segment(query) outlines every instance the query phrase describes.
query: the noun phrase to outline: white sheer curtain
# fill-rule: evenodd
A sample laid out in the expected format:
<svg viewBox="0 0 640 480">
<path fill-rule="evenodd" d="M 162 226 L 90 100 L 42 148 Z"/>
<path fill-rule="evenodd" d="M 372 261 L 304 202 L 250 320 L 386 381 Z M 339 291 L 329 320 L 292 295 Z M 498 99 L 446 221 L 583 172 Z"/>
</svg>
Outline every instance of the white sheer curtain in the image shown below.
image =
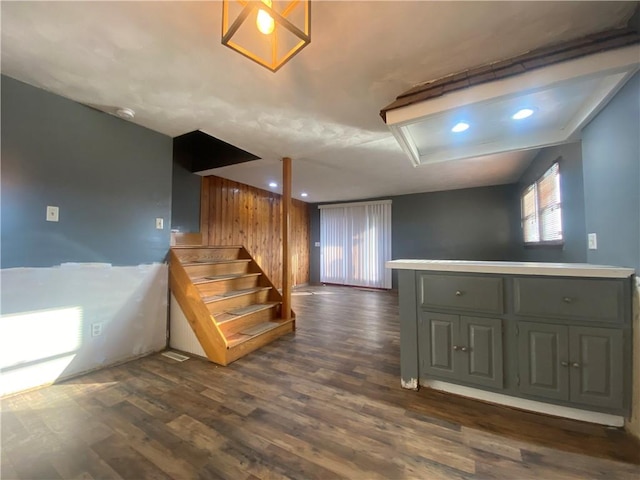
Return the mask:
<svg viewBox="0 0 640 480">
<path fill-rule="evenodd" d="M 391 289 L 391 271 L 385 268 L 385 262 L 391 259 L 391 200 L 320 206 L 321 281 L 320 282 Z"/>
</svg>

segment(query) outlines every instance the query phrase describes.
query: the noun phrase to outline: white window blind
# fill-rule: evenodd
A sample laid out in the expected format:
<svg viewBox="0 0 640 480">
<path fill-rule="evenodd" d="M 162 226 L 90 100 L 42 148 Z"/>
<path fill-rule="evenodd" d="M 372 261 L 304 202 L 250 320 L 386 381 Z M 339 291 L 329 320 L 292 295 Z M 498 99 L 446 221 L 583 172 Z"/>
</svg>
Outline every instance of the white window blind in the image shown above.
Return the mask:
<svg viewBox="0 0 640 480">
<path fill-rule="evenodd" d="M 537 192 L 536 183 L 527 188 L 522 197 L 522 214 L 524 234 L 525 242 L 540 242 L 537 209 Z"/>
<path fill-rule="evenodd" d="M 320 206 L 321 277 L 321 282 L 348 285 L 382 288 L 391 288 L 391 271 L 385 268 L 385 262 L 391 259 L 391 201 L 386 201 Z"/>
<path fill-rule="evenodd" d="M 563 240 L 562 223 L 560 181 L 560 175 L 558 163 L 554 163 L 536 182 L 528 187 L 522 194 L 521 201 L 522 223 L 525 243 L 559 242 Z"/>
</svg>

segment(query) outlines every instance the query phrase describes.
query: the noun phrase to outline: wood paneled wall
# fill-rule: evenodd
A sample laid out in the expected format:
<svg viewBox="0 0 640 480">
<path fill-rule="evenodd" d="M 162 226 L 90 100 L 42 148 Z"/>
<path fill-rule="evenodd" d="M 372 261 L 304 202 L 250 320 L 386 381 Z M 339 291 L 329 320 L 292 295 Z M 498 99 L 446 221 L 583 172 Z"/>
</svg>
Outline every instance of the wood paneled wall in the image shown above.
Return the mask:
<svg viewBox="0 0 640 480">
<path fill-rule="evenodd" d="M 203 177 L 201 201 L 201 231 L 204 243 L 211 245 L 244 245 L 277 288 L 282 288 L 282 252 L 281 195 L 215 176 Z M 293 286 L 309 283 L 309 236 L 310 222 L 307 203 L 293 199 L 290 218 Z"/>
</svg>

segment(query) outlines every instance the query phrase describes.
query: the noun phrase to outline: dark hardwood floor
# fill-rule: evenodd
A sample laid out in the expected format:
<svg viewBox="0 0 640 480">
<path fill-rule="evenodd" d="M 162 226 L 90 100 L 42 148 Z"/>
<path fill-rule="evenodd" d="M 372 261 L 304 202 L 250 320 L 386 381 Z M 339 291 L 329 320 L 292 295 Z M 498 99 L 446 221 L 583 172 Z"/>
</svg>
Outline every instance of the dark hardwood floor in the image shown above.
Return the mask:
<svg viewBox="0 0 640 480">
<path fill-rule="evenodd" d="M 34 391 L 2 399 L 1 479 L 107 478 L 242 479 L 308 478 L 393 479 L 485 478 L 524 479 L 640 478 L 640 444 L 622 431 L 579 422 L 552 418 L 423 389 L 417 392 L 400 389 L 397 298 L 393 293 L 334 287 L 320 287 L 297 290 L 293 306 L 297 314 L 297 331 L 225 368 L 194 357 L 180 363 L 157 354 Z"/>
</svg>

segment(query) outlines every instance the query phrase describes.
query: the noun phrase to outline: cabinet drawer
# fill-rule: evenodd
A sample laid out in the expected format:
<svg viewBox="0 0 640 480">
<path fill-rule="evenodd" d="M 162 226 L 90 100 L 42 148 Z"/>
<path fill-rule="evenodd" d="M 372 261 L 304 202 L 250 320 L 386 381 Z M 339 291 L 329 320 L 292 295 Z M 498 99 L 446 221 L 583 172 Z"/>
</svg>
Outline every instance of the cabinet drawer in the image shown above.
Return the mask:
<svg viewBox="0 0 640 480">
<path fill-rule="evenodd" d="M 623 300 L 623 283 L 615 280 L 570 279 L 562 278 L 555 279 L 545 278 L 515 278 L 514 283 L 514 312 L 519 315 L 541 317 L 556 317 L 605 322 L 623 322 L 624 317 Z"/>
<path fill-rule="evenodd" d="M 481 277 L 450 275 L 430 275 L 422 274 L 420 284 L 421 306 L 428 308 L 442 308 L 499 314 L 504 312 L 503 287 L 503 279 L 499 277 Z"/>
</svg>

